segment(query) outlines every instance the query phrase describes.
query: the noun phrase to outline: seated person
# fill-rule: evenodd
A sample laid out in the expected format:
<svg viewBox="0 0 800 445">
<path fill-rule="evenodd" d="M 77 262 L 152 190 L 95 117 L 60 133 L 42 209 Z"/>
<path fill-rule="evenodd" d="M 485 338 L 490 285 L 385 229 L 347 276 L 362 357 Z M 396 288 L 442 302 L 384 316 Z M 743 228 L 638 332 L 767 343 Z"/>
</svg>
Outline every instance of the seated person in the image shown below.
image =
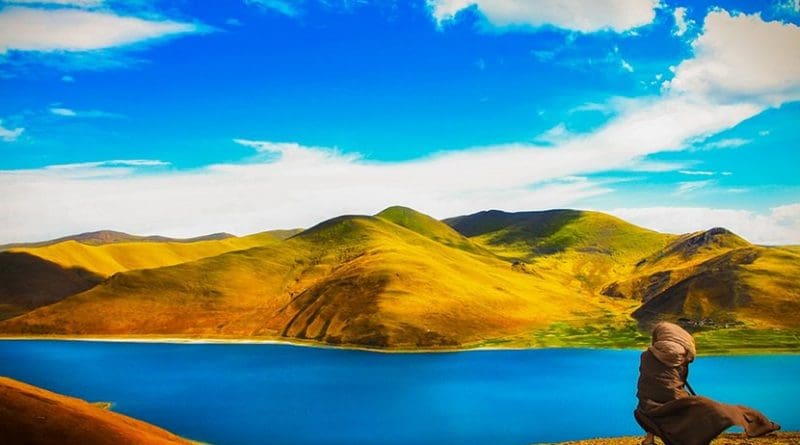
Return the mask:
<svg viewBox="0 0 800 445">
<path fill-rule="evenodd" d="M 666 322 L 660 322 L 654 327 L 651 345 L 641 356 L 637 395 L 639 402 L 634 414 L 635 419 L 646 432 L 642 445 L 654 445 L 654 436 L 660 437 L 666 445 L 707 445 L 722 432 L 733 425 L 742 426 L 747 437 L 757 437 L 777 430 L 781 427 L 767 419 L 762 413 L 748 407 L 720 403 L 707 398 L 690 394 L 687 389 L 688 366 L 695 359 L 696 351 L 693 337 L 680 326 Z"/>
</svg>

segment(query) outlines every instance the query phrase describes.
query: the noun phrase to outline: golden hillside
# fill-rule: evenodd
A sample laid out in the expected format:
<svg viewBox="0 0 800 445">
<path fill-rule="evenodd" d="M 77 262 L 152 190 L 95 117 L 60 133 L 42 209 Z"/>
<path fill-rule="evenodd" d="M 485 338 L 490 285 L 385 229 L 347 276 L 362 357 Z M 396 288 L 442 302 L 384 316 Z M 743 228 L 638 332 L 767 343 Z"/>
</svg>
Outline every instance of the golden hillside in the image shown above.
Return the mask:
<svg viewBox="0 0 800 445">
<path fill-rule="evenodd" d="M 132 241 L 86 244 L 73 239 L 39 247 L 19 247 L 8 249 L 8 252 L 27 253 L 60 265 L 66 268 L 80 268 L 104 276 L 108 276 L 129 270 L 154 268 L 172 265 L 218 255 L 226 252 L 244 249 L 278 241 L 269 231 L 244 237 L 228 237 L 221 239 L 204 240 L 192 242 L 166 241 L 144 242 Z"/>
<path fill-rule="evenodd" d="M 601 213 L 570 210 L 511 213 L 493 211 L 439 221 L 405 207 L 391 207 L 374 216 L 340 216 L 285 239 L 266 235 L 183 244 L 207 252 L 230 247 L 230 251 L 184 262 L 173 256 L 170 243 L 122 243 L 94 246 L 55 245 L 31 250 L 69 264 L 108 270 L 110 259 L 134 261 L 132 251 L 146 257 L 171 258 L 178 264 L 119 272 L 83 292 L 0 323 L 0 331 L 6 335 L 165 336 L 192 337 L 285 339 L 341 345 L 402 349 L 495 346 L 596 345 L 607 346 L 634 346 L 647 339 L 641 330 L 657 319 L 677 320 L 692 327 L 781 330 L 780 348 L 798 347 L 792 333 L 800 328 L 799 312 L 798 280 L 800 257 L 796 249 L 756 247 L 722 228 L 679 237 L 650 231 Z M 741 342 L 742 334 L 719 337 L 714 330 L 714 341 L 725 347 Z M 778 338 L 769 330 L 764 338 L 767 343 Z"/>
<path fill-rule="evenodd" d="M 533 274 L 513 267 L 509 262 L 482 251 L 439 221 L 422 218 L 427 224 L 414 230 L 395 223 L 386 214 L 378 217 L 346 216 L 327 221 L 285 241 L 169 267 L 120 273 L 91 290 L 1 324 L 3 332 L 82 335 L 117 335 L 134 334 L 284 337 L 374 347 L 416 347 L 457 346 L 544 328 L 560 320 L 577 318 L 577 314 L 594 318 L 621 312 L 613 300 L 600 296 L 585 295 L 577 298 L 571 286 L 546 272 Z M 458 243 L 454 247 L 429 238 L 431 233 L 446 233 Z"/>
</svg>

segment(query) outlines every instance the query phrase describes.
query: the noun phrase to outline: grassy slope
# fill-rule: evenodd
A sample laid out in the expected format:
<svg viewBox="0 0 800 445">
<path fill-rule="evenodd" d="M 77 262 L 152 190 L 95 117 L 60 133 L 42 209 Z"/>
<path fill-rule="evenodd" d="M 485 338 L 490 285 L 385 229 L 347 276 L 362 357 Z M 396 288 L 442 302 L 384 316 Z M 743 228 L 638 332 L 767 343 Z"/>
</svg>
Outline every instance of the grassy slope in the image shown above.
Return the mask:
<svg viewBox="0 0 800 445">
<path fill-rule="evenodd" d="M 446 221 L 475 241 L 503 257 L 520 260 L 538 271 L 561 272 L 581 284 L 584 292 L 615 297 L 631 313 L 640 308 L 643 301 L 654 300 L 647 307 L 663 301 L 654 318 L 640 318 L 646 325 L 654 319 L 688 317 L 696 320 L 710 318 L 722 324 L 732 321 L 739 322 L 734 329 L 704 329 L 696 334 L 699 346 L 708 353 L 766 349 L 783 351 L 800 349 L 800 284 L 800 251 L 795 246 L 770 248 L 755 246 L 722 228 L 679 236 L 664 235 L 636 227 L 604 214 L 566 210 L 511 213 L 489 211 Z M 639 347 L 647 343 L 648 336 L 635 326 L 610 325 L 603 320 L 588 320 L 584 323 L 566 322 L 556 323 L 530 337 L 516 339 L 509 344 L 533 346 L 604 346 Z"/>
<path fill-rule="evenodd" d="M 754 329 L 800 328 L 800 286 L 796 278 L 800 272 L 800 255 L 790 249 L 755 246 L 722 228 L 681 236 L 663 250 L 640 262 L 629 277 L 604 289 L 607 294 L 640 300 L 646 303 L 633 314 L 640 320 L 682 317 L 697 320 L 709 319 L 722 324 L 743 324 Z"/>
<path fill-rule="evenodd" d="M 188 444 L 189 442 L 167 431 L 138 420 L 106 410 L 82 400 L 61 395 L 7 378 L 0 377 L 0 437 L 3 443 L 41 445 L 57 443 L 67 445 L 136 444 Z"/>
<path fill-rule="evenodd" d="M 562 274 L 589 293 L 595 293 L 610 281 L 627 275 L 638 260 L 665 247 L 674 237 L 638 227 L 606 214 L 571 210 L 555 210 L 557 211 L 509 213 L 493 211 L 447 220 L 452 226 L 471 236 L 470 239 L 506 259 L 519 261 L 538 271 L 551 271 Z"/>
<path fill-rule="evenodd" d="M 268 232 L 242 237 L 235 237 L 218 240 L 209 240 L 193 242 L 124 242 L 96 245 L 90 245 L 71 240 L 42 247 L 22 248 L 11 248 L 9 252 L 22 252 L 31 254 L 68 268 L 78 267 L 104 276 L 135 269 L 143 269 L 167 266 L 218 255 L 230 251 L 239 250 L 277 241 L 277 238 Z"/>
<path fill-rule="evenodd" d="M 488 254 L 477 254 L 483 250 L 434 220 L 411 214 L 413 220 L 426 222 L 421 228 L 408 223 L 415 231 L 390 221 L 395 217 L 383 214 L 379 217 L 347 216 L 327 221 L 285 241 L 174 266 L 119 274 L 92 290 L 1 324 L 3 332 L 82 334 L 137 334 L 286 337 L 376 347 L 430 347 L 467 345 L 527 333 L 566 319 L 607 317 L 622 312 L 603 296 L 578 298 L 559 275 L 533 274 L 512 268 L 509 262 Z M 454 247 L 430 239 L 432 234 L 446 235 L 456 243 Z"/>
</svg>

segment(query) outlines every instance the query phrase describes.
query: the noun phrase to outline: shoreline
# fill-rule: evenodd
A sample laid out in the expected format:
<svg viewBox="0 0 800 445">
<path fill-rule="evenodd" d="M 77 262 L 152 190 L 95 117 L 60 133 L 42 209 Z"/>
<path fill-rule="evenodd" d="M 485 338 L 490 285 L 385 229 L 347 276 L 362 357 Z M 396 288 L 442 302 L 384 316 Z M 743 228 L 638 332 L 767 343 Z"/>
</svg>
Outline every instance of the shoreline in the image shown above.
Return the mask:
<svg viewBox="0 0 800 445">
<path fill-rule="evenodd" d="M 356 351 L 389 354 L 455 353 L 464 352 L 550 350 L 578 349 L 591 350 L 644 351 L 644 347 L 625 347 L 574 345 L 542 346 L 529 347 L 521 346 L 510 346 L 506 347 L 486 346 L 432 349 L 374 348 L 352 345 L 333 345 L 310 341 L 282 340 L 264 337 L 244 338 L 211 337 L 147 336 L 62 336 L 56 335 L 34 336 L 0 336 L 0 341 L 48 341 L 126 343 L 155 344 L 171 344 L 268 345 L 279 345 L 323 349 Z M 743 348 L 723 353 L 719 352 L 699 353 L 697 357 L 779 355 L 793 355 L 800 354 L 800 350 L 772 349 L 753 349 Z"/>
</svg>

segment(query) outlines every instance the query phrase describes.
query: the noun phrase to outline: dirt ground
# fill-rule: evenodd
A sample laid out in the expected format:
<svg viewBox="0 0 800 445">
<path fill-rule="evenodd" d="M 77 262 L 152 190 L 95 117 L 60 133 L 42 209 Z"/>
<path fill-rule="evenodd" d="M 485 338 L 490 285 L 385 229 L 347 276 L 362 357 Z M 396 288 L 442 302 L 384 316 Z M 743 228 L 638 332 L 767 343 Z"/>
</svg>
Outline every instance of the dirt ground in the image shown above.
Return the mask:
<svg viewBox="0 0 800 445">
<path fill-rule="evenodd" d="M 783 433 L 778 433 L 758 438 L 743 438 L 741 434 L 724 434 L 712 442 L 712 445 L 800 445 L 800 433 L 796 432 L 785 432 Z M 558 445 L 639 445 L 643 437 L 620 437 L 616 438 L 602 438 L 585 440 L 568 442 L 564 442 Z M 664 443 L 657 439 L 656 443 L 660 445 Z"/>
</svg>

